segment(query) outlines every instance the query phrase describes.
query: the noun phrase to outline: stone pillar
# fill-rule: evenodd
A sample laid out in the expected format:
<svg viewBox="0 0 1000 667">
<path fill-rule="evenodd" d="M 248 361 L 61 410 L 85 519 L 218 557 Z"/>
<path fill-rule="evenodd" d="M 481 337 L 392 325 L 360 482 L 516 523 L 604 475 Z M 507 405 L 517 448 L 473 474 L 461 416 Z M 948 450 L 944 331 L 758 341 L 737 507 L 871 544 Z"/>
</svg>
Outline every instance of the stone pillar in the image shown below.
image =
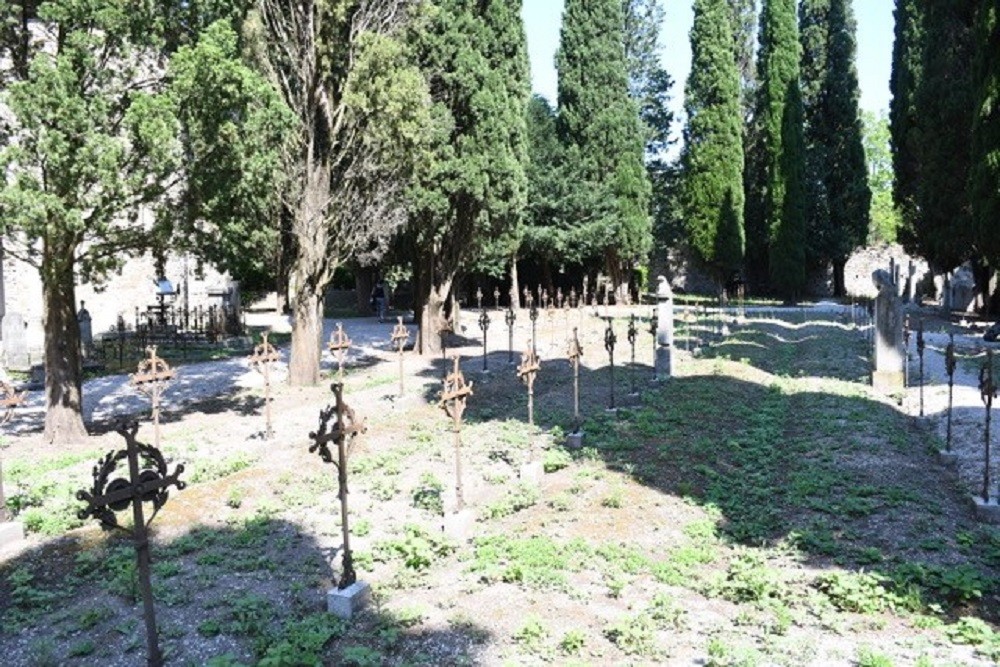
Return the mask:
<svg viewBox="0 0 1000 667">
<path fill-rule="evenodd" d="M 673 326 L 673 296 L 669 283 L 665 277 L 661 275 L 658 279 L 657 300 L 657 328 L 656 339 L 657 343 L 655 363 L 656 379 L 661 380 L 673 377 L 673 359 L 672 350 L 674 337 Z"/>
<path fill-rule="evenodd" d="M 80 331 L 80 341 L 82 356 L 85 359 L 89 358 L 93 344 L 92 321 L 91 315 L 85 307 L 85 302 L 81 300 L 81 307 L 77 314 L 77 318 Z"/>
<path fill-rule="evenodd" d="M 905 353 L 903 338 L 903 314 L 902 303 L 897 291 L 897 285 L 891 273 L 882 270 L 878 270 L 873 273 L 872 279 L 878 291 L 874 306 L 874 345 L 872 379 L 872 386 L 881 391 L 890 392 L 904 390 L 904 375 Z"/>
</svg>

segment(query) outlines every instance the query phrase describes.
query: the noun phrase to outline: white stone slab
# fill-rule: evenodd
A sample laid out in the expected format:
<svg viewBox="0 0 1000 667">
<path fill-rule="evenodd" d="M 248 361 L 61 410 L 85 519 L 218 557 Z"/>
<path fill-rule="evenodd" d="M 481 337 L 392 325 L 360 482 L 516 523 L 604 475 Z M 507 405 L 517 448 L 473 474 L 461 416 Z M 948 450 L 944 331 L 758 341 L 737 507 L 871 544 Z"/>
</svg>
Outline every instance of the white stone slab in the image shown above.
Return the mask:
<svg viewBox="0 0 1000 667">
<path fill-rule="evenodd" d="M 369 604 L 371 597 L 371 588 L 365 581 L 357 580 L 353 584 L 342 590 L 335 588 L 328 590 L 327 601 L 328 612 L 345 619 L 351 619 L 355 613 L 360 611 Z"/>
</svg>

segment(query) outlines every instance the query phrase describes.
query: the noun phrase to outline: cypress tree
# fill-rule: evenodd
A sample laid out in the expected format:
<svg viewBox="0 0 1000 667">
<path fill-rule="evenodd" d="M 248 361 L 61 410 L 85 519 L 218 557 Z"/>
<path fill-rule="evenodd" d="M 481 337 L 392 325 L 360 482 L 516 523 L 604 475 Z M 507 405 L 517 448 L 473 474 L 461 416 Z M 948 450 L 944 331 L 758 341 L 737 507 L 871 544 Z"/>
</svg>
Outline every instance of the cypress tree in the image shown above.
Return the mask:
<svg viewBox="0 0 1000 667">
<path fill-rule="evenodd" d="M 685 107 L 687 122 L 682 160 L 682 196 L 683 216 L 691 245 L 703 262 L 713 267 L 720 282 L 731 272 L 742 268 L 744 244 L 743 217 L 743 158 L 739 74 L 733 52 L 731 12 L 725 0 L 694 0 L 694 24 L 691 31 L 692 67 L 686 86 Z"/>
<path fill-rule="evenodd" d="M 924 11 L 920 0 L 896 0 L 894 13 L 895 28 L 890 85 L 891 96 L 889 117 L 892 158 L 894 175 L 893 196 L 905 225 L 912 227 L 917 210 L 916 193 L 919 180 L 919 134 L 917 130 L 917 113 L 916 94 L 922 75 L 922 66 Z"/>
<path fill-rule="evenodd" d="M 525 110 L 530 96 L 526 42 L 520 16 L 521 0 L 437 0 L 435 12 L 428 26 L 415 34 L 416 50 L 429 82 L 436 121 L 429 162 L 412 188 L 413 221 L 403 245 L 412 251 L 415 291 L 415 309 L 420 319 L 420 345 L 423 352 L 438 352 L 445 305 L 459 274 L 473 266 L 490 244 L 494 253 L 499 240 L 511 250 L 526 202 L 527 179 L 525 173 L 527 150 Z"/>
<path fill-rule="evenodd" d="M 766 234 L 768 271 L 771 289 L 787 299 L 794 299 L 803 292 L 805 285 L 804 141 L 802 100 L 799 85 L 800 53 L 794 0 L 765 0 L 763 4 L 758 72 L 759 78 L 758 112 L 761 134 L 755 149 L 760 151 L 762 185 L 759 189 L 762 227 Z"/>
<path fill-rule="evenodd" d="M 953 269 L 972 256 L 973 241 L 971 211 L 967 188 L 970 170 L 970 144 L 972 128 L 972 81 L 970 64 L 973 59 L 972 27 L 976 0 L 925 0 L 926 16 L 922 68 L 922 74 L 916 94 L 916 137 L 918 141 L 919 179 L 916 190 L 916 213 L 905 220 L 899 236 L 907 249 L 924 257 L 938 269 L 944 271 Z"/>
<path fill-rule="evenodd" d="M 997 229 L 1000 219 L 1000 6 L 993 0 L 980 0 L 976 26 L 976 55 L 974 73 L 976 83 L 972 143 L 972 163 L 970 179 L 970 196 L 972 205 L 977 244 L 994 269 L 1000 267 L 1000 234 Z"/>
<path fill-rule="evenodd" d="M 578 189 L 601 193 L 614 207 L 595 224 L 588 224 L 588 238 L 580 240 L 590 244 L 604 261 L 605 267 L 616 285 L 622 285 L 626 267 L 647 252 L 652 241 L 649 210 L 650 186 L 643 162 L 644 136 L 637 109 L 630 96 L 623 33 L 622 0 L 566 0 L 557 59 L 559 111 L 557 129 L 566 151 L 567 165 L 575 170 Z"/>
<path fill-rule="evenodd" d="M 856 51 L 855 33 L 856 27 L 851 8 L 846 0 L 805 0 L 800 9 L 800 34 L 803 45 L 802 82 L 807 148 L 806 160 L 808 249 L 815 264 L 833 263 L 834 272 L 834 293 L 841 297 L 845 291 L 843 269 L 850 251 L 864 242 L 868 226 L 871 195 L 867 180 L 862 128 L 858 105 L 860 95 L 855 63 Z"/>
</svg>

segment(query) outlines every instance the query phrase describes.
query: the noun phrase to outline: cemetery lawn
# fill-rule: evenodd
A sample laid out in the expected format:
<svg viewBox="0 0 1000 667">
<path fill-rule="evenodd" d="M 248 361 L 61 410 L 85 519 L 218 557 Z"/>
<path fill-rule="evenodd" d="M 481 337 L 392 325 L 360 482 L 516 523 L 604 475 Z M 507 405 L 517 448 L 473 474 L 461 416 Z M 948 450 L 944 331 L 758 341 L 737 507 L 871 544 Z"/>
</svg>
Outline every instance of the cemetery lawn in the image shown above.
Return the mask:
<svg viewBox="0 0 1000 667">
<path fill-rule="evenodd" d="M 371 608 L 347 623 L 325 613 L 325 594 L 339 576 L 341 535 L 335 469 L 307 451 L 320 408 L 330 400 L 328 388 L 276 388 L 274 441 L 261 439 L 260 394 L 250 392 L 201 401 L 165 418 L 162 449 L 176 462 L 185 461 L 188 488 L 172 495 L 152 525 L 153 582 L 161 641 L 169 665 L 834 665 L 993 665 L 1000 662 L 1000 531 L 974 522 L 966 490 L 936 461 L 937 435 L 867 387 L 864 335 L 834 318 L 802 320 L 797 308 L 786 321 L 749 321 L 696 355 L 684 351 L 687 332 L 681 328 L 676 378 L 651 386 L 649 335 L 643 334 L 637 376 L 616 368 L 617 413 L 606 412 L 608 377 L 599 321 L 582 322 L 584 449 L 570 452 L 560 445 L 571 416 L 571 373 L 560 342 L 551 345 L 534 389 L 538 429 L 527 427 L 525 391 L 501 352 L 491 354 L 488 375 L 471 340 L 463 368 L 474 385 L 462 433 L 465 499 L 476 519 L 465 542 L 441 534 L 441 511 L 452 508 L 454 477 L 450 422 L 436 405 L 442 363 L 410 359 L 405 396 L 398 399 L 394 355 L 349 371 L 344 397 L 367 421 L 368 431 L 355 444 L 350 463 L 351 538 L 358 576 L 374 589 Z M 7 439 L 3 462 L 9 505 L 32 533 L 27 548 L 0 558 L 0 663 L 12 665 L 144 665 L 145 643 L 131 542 L 76 520 L 76 490 L 90 485 L 92 464 L 122 441 L 108 432 L 79 447 L 45 448 L 37 435 Z M 545 468 L 539 485 L 518 476 L 533 453 Z M 615 361 L 629 357 L 622 324 Z M 701 321 L 691 334 L 711 338 L 709 324 Z M 633 377 L 642 389 L 640 398 L 627 397 Z M 151 425 L 145 423 L 139 438 L 151 442 Z"/>
</svg>

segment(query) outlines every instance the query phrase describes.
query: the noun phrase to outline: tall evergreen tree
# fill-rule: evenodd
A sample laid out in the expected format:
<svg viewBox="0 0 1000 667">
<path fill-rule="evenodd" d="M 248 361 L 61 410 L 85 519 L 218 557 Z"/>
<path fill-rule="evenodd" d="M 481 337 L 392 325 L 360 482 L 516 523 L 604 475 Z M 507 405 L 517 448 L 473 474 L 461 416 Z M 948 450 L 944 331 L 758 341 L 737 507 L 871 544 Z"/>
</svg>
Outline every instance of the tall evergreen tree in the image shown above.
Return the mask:
<svg viewBox="0 0 1000 667">
<path fill-rule="evenodd" d="M 977 245 L 994 269 L 1000 268 L 1000 172 L 1000 5 L 994 0 L 980 0 L 976 26 L 976 54 L 974 71 L 975 93 L 972 144 L 972 162 L 970 182 L 970 191 Z"/>
<path fill-rule="evenodd" d="M 640 116 L 646 127 L 646 142 L 647 163 L 652 172 L 661 168 L 666 157 L 673 117 L 669 104 L 673 80 L 662 65 L 660 44 L 661 28 L 665 12 L 661 0 L 622 0 L 624 23 L 624 43 L 630 94 L 638 108 Z"/>
<path fill-rule="evenodd" d="M 416 37 L 418 53 L 433 95 L 436 126 L 432 140 L 431 163 L 418 177 L 411 193 L 414 202 L 411 229 L 405 240 L 412 249 L 415 287 L 415 310 L 420 321 L 420 345 L 423 353 L 440 350 L 440 327 L 444 322 L 444 307 L 458 275 L 477 261 L 486 244 L 506 236 L 513 250 L 514 233 L 524 211 L 527 182 L 525 172 L 527 157 L 525 112 L 529 97 L 529 74 L 526 41 L 520 16 L 521 0 L 438 0 L 431 22 Z"/>
<path fill-rule="evenodd" d="M 756 174 L 761 179 L 752 189 L 757 199 L 759 227 L 752 231 L 765 237 L 753 239 L 759 246 L 767 247 L 766 258 L 770 288 L 785 298 L 792 299 L 801 295 L 805 286 L 805 192 L 803 118 L 802 101 L 799 85 L 800 63 L 800 49 L 794 0 L 764 0 L 761 17 L 758 69 L 759 83 L 757 113 L 760 125 L 760 136 L 753 149 L 760 152 L 756 159 L 760 161 Z M 748 246 L 751 231 L 748 225 Z"/>
<path fill-rule="evenodd" d="M 924 0 L 896 0 L 894 14 L 895 22 L 890 89 L 891 95 L 889 120 L 894 177 L 893 196 L 902 217 L 903 224 L 912 228 L 917 212 L 916 195 L 920 174 L 919 148 L 920 140 L 917 124 L 918 115 L 916 98 L 923 71 L 924 16 Z"/>
<path fill-rule="evenodd" d="M 567 164 L 573 166 L 581 190 L 599 192 L 613 204 L 613 210 L 592 227 L 597 234 L 590 241 L 597 249 L 607 271 L 616 285 L 623 285 L 626 268 L 648 251 L 651 243 L 651 230 L 649 210 L 650 186 L 643 162 L 644 138 L 636 107 L 629 95 L 627 62 L 625 56 L 621 0 L 566 0 L 560 46 L 556 59 L 559 82 L 559 135 L 567 151 Z"/>
<path fill-rule="evenodd" d="M 868 184 L 858 100 L 860 96 L 855 62 L 856 52 L 855 32 L 856 26 L 848 0 L 804 0 L 800 8 L 800 35 L 803 46 L 802 73 L 803 104 L 805 113 L 808 253 L 814 265 L 833 264 L 834 293 L 840 297 L 845 293 L 844 266 L 851 251 L 864 242 L 867 231 L 871 194 Z"/>
<path fill-rule="evenodd" d="M 726 0 L 694 0 L 694 23 L 691 32 L 692 66 L 685 91 L 685 108 L 687 119 L 682 166 L 681 203 L 690 243 L 702 261 L 712 267 L 720 283 L 733 271 L 742 269 L 744 242 L 743 217 L 743 155 L 739 76 L 732 43 L 732 16 Z"/>
<path fill-rule="evenodd" d="M 733 37 L 736 63 L 740 79 L 740 89 L 741 103 L 745 120 L 750 120 L 753 116 L 755 101 L 755 92 L 757 80 L 756 65 L 754 58 L 756 42 L 755 36 L 757 23 L 757 10 L 755 0 L 728 0 L 732 13 Z"/>
<path fill-rule="evenodd" d="M 918 140 L 919 179 L 915 194 L 916 214 L 905 217 L 899 237 L 907 249 L 924 257 L 940 271 L 952 270 L 973 255 L 973 232 L 968 188 L 973 101 L 971 68 L 974 52 L 972 34 L 976 0 L 925 0 L 926 15 L 921 76 L 916 94 L 916 135 Z"/>
</svg>

